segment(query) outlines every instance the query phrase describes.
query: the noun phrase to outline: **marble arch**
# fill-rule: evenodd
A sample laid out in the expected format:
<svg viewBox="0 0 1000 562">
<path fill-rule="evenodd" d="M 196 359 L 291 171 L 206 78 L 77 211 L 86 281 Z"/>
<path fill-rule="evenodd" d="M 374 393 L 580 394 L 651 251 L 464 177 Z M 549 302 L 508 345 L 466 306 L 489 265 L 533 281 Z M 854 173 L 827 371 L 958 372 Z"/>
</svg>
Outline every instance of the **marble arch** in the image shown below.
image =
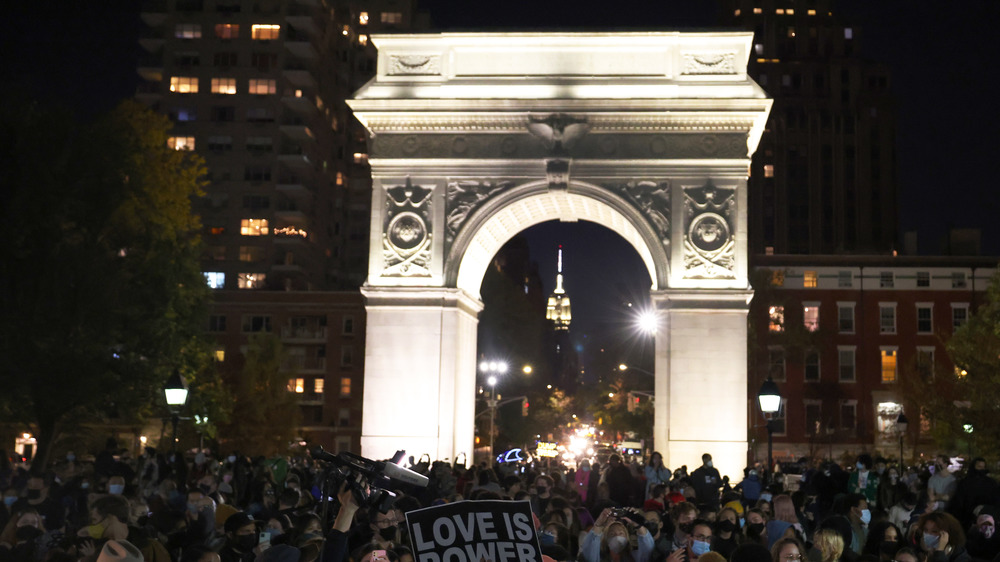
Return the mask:
<svg viewBox="0 0 1000 562">
<path fill-rule="evenodd" d="M 373 180 L 369 275 L 364 287 L 367 317 L 361 454 L 385 459 L 397 449 L 444 459 L 472 453 L 479 288 L 485 268 L 498 249 L 515 234 L 544 220 L 591 220 L 609 227 L 634 246 L 650 271 L 652 299 L 661 323 L 656 338 L 654 441 L 669 465 L 698 465 L 701 452 L 711 451 L 721 470 L 733 473 L 745 464 L 747 444 L 746 312 L 752 294 L 747 279 L 746 176 L 772 102 L 745 73 L 752 33 L 653 33 L 486 33 L 371 36 L 379 51 L 377 76 L 347 102 L 370 133 L 369 159 Z M 713 416 L 704 416 L 702 398 L 712 394 Z"/>
</svg>

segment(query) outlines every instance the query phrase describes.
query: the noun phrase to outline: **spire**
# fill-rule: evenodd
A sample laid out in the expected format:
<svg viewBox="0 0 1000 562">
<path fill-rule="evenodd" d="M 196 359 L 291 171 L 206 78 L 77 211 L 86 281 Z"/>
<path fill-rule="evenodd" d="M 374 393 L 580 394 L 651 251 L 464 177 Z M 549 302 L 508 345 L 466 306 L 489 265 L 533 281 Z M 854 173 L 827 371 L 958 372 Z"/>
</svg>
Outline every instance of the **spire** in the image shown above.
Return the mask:
<svg viewBox="0 0 1000 562">
<path fill-rule="evenodd" d="M 568 330 L 571 320 L 570 300 L 563 287 L 562 262 L 562 246 L 559 245 L 557 257 L 557 265 L 556 286 L 553 292 L 549 297 L 547 304 L 546 318 L 553 321 L 556 330 Z"/>
</svg>

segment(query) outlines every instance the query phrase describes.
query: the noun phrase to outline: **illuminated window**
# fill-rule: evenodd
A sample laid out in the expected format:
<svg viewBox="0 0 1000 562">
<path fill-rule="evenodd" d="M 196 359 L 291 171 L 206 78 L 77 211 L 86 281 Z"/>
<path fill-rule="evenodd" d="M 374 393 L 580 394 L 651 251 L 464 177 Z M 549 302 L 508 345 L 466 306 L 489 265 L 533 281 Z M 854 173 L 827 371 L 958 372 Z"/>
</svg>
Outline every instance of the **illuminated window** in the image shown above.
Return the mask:
<svg viewBox="0 0 1000 562">
<path fill-rule="evenodd" d="M 969 314 L 969 307 L 968 303 L 952 303 L 952 325 L 953 329 L 959 328 L 967 323 Z"/>
<path fill-rule="evenodd" d="M 241 235 L 248 236 L 256 236 L 267 235 L 269 231 L 268 228 L 268 219 L 241 219 Z"/>
<path fill-rule="evenodd" d="M 848 40 L 854 39 L 853 38 L 853 29 L 849 27 L 844 29 L 844 38 Z"/>
<path fill-rule="evenodd" d="M 819 382 L 821 374 L 820 355 L 818 350 L 814 349 L 806 349 L 804 357 L 804 381 L 809 382 Z"/>
<path fill-rule="evenodd" d="M 769 367 L 769 371 L 768 371 L 770 378 L 776 381 L 786 381 L 786 369 L 785 350 L 780 347 L 773 347 L 768 350 Z"/>
<path fill-rule="evenodd" d="M 236 78 L 211 78 L 211 92 L 217 94 L 225 94 L 229 95 L 236 94 Z"/>
<path fill-rule="evenodd" d="M 267 276 L 263 273 L 238 273 L 238 289 L 259 289 L 264 288 L 264 284 Z"/>
<path fill-rule="evenodd" d="M 291 392 L 300 393 L 304 393 L 304 388 L 305 382 L 303 378 L 290 378 L 288 385 L 288 390 Z"/>
<path fill-rule="evenodd" d="M 175 150 L 195 150 L 195 137 L 168 137 L 168 147 Z"/>
<path fill-rule="evenodd" d="M 267 40 L 278 39 L 280 31 L 280 25 L 274 24 L 254 24 L 251 28 L 251 35 L 253 40 Z"/>
<path fill-rule="evenodd" d="M 764 176 L 767 178 L 773 178 L 774 176 L 774 165 L 770 164 L 766 164 L 768 165 L 764 165 Z"/>
<path fill-rule="evenodd" d="M 815 16 L 816 14 L 816 10 L 812 9 L 808 9 L 810 10 L 807 10 L 807 15 L 811 16 Z"/>
<path fill-rule="evenodd" d="M 760 14 L 762 13 L 762 9 L 758 7 L 756 7 L 753 9 L 753 13 L 756 14 Z"/>
<path fill-rule="evenodd" d="M 177 93 L 198 93 L 198 77 L 172 76 L 170 84 L 170 91 Z"/>
<path fill-rule="evenodd" d="M 769 331 L 774 332 L 782 332 L 784 324 L 784 306 L 773 306 L 769 308 Z"/>
<path fill-rule="evenodd" d="M 343 173 L 338 171 L 336 174 L 336 181 L 335 179 L 336 185 L 340 186 L 344 184 L 344 178 Z"/>
<path fill-rule="evenodd" d="M 214 350 L 214 357 L 216 361 L 221 362 L 225 362 L 225 349 L 220 347 Z"/>
<path fill-rule="evenodd" d="M 359 24 L 362 25 L 367 25 L 369 22 L 369 16 L 368 12 L 364 11 L 359 13 Z"/>
<path fill-rule="evenodd" d="M 340 380 L 340 396 L 344 398 L 350 397 L 351 393 L 351 377 L 342 377 Z"/>
<path fill-rule="evenodd" d="M 321 378 L 317 378 L 313 380 L 313 393 L 318 394 L 323 394 L 324 390 L 325 383 L 325 379 Z"/>
<path fill-rule="evenodd" d="M 782 15 L 786 12 L 784 11 L 786 10 L 779 8 L 775 10 L 776 14 L 781 15 Z"/>
<path fill-rule="evenodd" d="M 367 163 L 368 158 L 366 153 L 354 153 L 353 157 L 355 164 L 363 164 Z"/>
<path fill-rule="evenodd" d="M 841 333 L 853 333 L 855 329 L 854 321 L 855 307 L 855 303 L 838 303 L 838 331 Z"/>
<path fill-rule="evenodd" d="M 175 37 L 182 39 L 194 39 L 201 38 L 202 33 L 200 24 L 177 24 L 175 28 Z"/>
<path fill-rule="evenodd" d="M 203 272 L 206 279 L 208 286 L 213 289 L 220 289 L 224 288 L 225 278 L 224 272 Z"/>
<path fill-rule="evenodd" d="M 927 334 L 932 333 L 933 329 L 933 311 L 932 304 L 927 304 L 921 303 L 917 305 L 917 332 Z"/>
<path fill-rule="evenodd" d="M 764 49 L 764 47 L 762 43 L 756 43 L 755 45 L 754 43 L 754 48 L 755 54 L 759 56 L 763 55 Z"/>
<path fill-rule="evenodd" d="M 818 284 L 818 276 L 816 271 L 804 271 L 803 284 L 804 288 L 816 288 Z"/>
<path fill-rule="evenodd" d="M 196 113 L 195 109 L 191 108 L 177 108 L 171 113 L 171 117 L 176 121 L 181 122 L 190 122 L 196 120 Z"/>
<path fill-rule="evenodd" d="M 772 271 L 771 274 L 770 285 L 777 287 L 781 287 L 784 285 L 785 273 L 783 270 Z"/>
<path fill-rule="evenodd" d="M 813 332 L 817 331 L 819 328 L 819 319 L 820 307 L 819 303 L 804 303 L 803 310 L 803 318 L 804 326 L 808 331 Z"/>
<path fill-rule="evenodd" d="M 796 35 L 795 28 L 791 26 L 787 28 L 787 37 L 790 38 L 794 38 Z"/>
<path fill-rule="evenodd" d="M 249 79 L 249 94 L 276 94 L 276 80 L 272 79 Z"/>
<path fill-rule="evenodd" d="M 402 12 L 381 12 L 381 23 L 386 24 L 398 24 L 402 22 Z"/>
<path fill-rule="evenodd" d="M 368 36 L 366 35 L 361 35 L 358 37 L 358 41 L 360 45 L 367 45 L 368 41 Z"/>
<path fill-rule="evenodd" d="M 880 312 L 880 333 L 887 334 L 896 333 L 896 307 L 894 302 L 890 304 L 880 304 L 879 308 Z"/>
<path fill-rule="evenodd" d="M 785 15 L 794 15 L 794 9 L 788 8 L 785 13 L 787 14 Z"/>
<path fill-rule="evenodd" d="M 855 346 L 838 346 L 838 357 L 839 379 L 842 382 L 855 382 Z"/>
<path fill-rule="evenodd" d="M 883 347 L 880 352 L 881 354 L 881 379 L 882 383 L 895 383 L 897 378 L 897 352 L 896 348 Z"/>
<path fill-rule="evenodd" d="M 234 39 L 239 37 L 239 25 L 237 24 L 221 23 L 223 24 L 215 24 L 215 36 L 222 39 Z"/>
<path fill-rule="evenodd" d="M 342 35 L 344 36 L 348 36 L 350 33 L 350 27 L 346 25 L 342 27 Z"/>
<path fill-rule="evenodd" d="M 738 8 L 734 10 L 734 16 L 740 16 L 741 14 L 741 10 Z"/>
</svg>

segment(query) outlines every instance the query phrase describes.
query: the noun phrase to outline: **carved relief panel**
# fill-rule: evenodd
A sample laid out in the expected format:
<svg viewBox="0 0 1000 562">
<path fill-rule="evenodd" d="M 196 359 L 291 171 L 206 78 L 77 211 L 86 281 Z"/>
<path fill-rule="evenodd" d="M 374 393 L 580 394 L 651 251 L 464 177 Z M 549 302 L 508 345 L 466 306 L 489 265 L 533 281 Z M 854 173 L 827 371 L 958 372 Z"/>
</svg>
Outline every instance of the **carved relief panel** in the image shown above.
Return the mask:
<svg viewBox="0 0 1000 562">
<path fill-rule="evenodd" d="M 449 248 L 469 216 L 492 196 L 510 188 L 515 184 L 511 180 L 460 180 L 448 181 L 446 189 L 446 229 L 445 238 L 446 246 Z"/>
<path fill-rule="evenodd" d="M 602 186 L 622 196 L 641 212 L 656 233 L 665 251 L 669 252 L 670 240 L 670 206 L 671 200 L 669 183 L 665 181 L 653 180 L 634 180 L 621 184 L 612 184 Z"/>
<path fill-rule="evenodd" d="M 432 242 L 431 197 L 433 186 L 413 185 L 409 177 L 404 184 L 385 188 L 385 208 L 382 238 L 382 248 L 384 266 L 381 277 L 431 277 Z"/>
<path fill-rule="evenodd" d="M 682 250 L 684 279 L 734 279 L 736 275 L 736 241 L 734 235 L 737 215 L 736 188 L 730 187 L 717 187 L 710 181 L 700 187 L 684 187 L 683 218 L 684 245 Z"/>
</svg>

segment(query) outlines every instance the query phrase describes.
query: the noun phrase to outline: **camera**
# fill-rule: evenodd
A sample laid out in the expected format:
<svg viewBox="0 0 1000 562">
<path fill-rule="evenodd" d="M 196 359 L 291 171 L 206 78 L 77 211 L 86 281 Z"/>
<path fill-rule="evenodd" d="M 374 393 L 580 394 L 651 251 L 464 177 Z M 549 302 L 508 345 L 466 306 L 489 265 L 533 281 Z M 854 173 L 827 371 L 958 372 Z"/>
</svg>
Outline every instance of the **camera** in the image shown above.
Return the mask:
<svg viewBox="0 0 1000 562">
<path fill-rule="evenodd" d="M 396 498 L 395 494 L 386 488 L 393 481 L 409 484 L 419 487 L 426 487 L 428 483 L 427 477 L 395 464 L 405 455 L 405 451 L 397 451 L 391 461 L 374 461 L 349 452 L 342 452 L 336 455 L 329 453 L 318 446 L 309 451 L 312 458 L 329 464 L 323 480 L 325 486 L 328 482 L 332 487 L 327 490 L 338 490 L 345 482 L 359 506 L 367 506 L 384 514 L 390 509 Z"/>
</svg>

